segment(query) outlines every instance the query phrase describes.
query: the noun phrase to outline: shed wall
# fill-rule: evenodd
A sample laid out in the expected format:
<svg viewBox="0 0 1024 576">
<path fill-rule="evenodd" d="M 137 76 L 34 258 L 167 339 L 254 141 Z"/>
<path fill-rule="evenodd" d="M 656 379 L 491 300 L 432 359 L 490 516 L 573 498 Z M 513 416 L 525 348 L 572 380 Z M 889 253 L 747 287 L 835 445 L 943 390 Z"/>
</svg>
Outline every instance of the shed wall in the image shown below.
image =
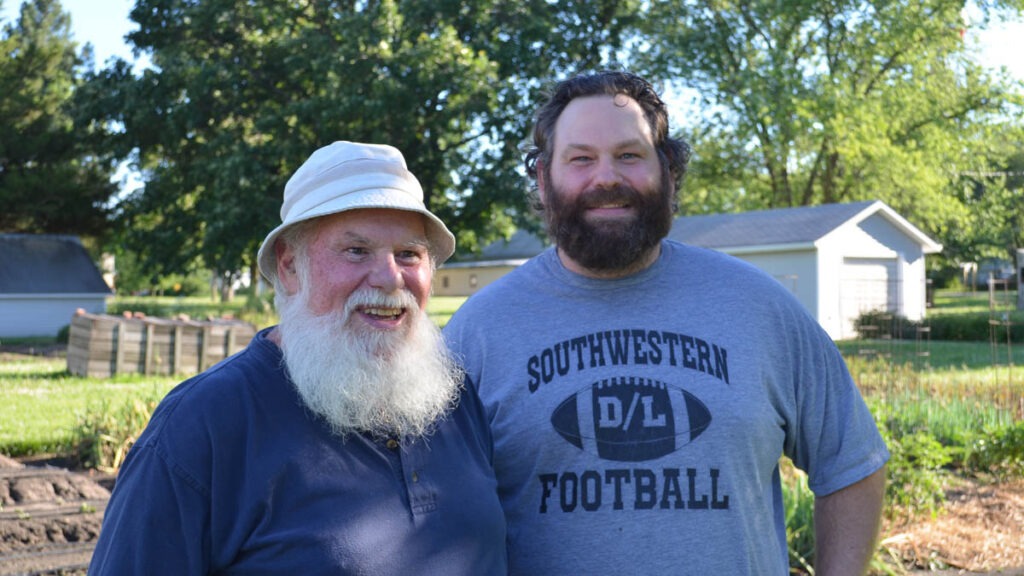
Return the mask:
<svg viewBox="0 0 1024 576">
<path fill-rule="evenodd" d="M 90 313 L 103 314 L 106 310 L 106 295 L 59 294 L 55 295 L 0 294 L 0 338 L 33 337 L 55 337 L 62 328 L 69 325 L 77 309 L 81 308 Z"/>
<path fill-rule="evenodd" d="M 737 254 L 737 257 L 757 267 L 773 277 L 787 288 L 812 314 L 816 316 L 817 301 L 819 294 L 817 283 L 817 268 L 816 255 L 813 250 L 795 250 L 791 251 Z"/>
</svg>

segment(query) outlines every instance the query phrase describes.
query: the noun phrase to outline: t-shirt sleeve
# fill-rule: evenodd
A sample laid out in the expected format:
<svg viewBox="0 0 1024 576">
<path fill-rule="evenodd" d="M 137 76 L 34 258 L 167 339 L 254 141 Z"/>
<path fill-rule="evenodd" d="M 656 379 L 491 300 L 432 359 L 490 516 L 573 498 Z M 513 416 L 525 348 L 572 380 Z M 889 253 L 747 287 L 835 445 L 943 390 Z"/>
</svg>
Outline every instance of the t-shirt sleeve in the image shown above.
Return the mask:
<svg viewBox="0 0 1024 576">
<path fill-rule="evenodd" d="M 787 440 L 787 455 L 793 459 L 795 465 L 808 474 L 808 486 L 818 496 L 824 496 L 857 482 L 878 470 L 889 459 L 889 453 L 875 422 L 859 390 L 850 375 L 841 354 L 828 337 L 816 333 L 812 347 L 816 352 L 807 354 L 798 371 L 796 425 Z"/>
</svg>

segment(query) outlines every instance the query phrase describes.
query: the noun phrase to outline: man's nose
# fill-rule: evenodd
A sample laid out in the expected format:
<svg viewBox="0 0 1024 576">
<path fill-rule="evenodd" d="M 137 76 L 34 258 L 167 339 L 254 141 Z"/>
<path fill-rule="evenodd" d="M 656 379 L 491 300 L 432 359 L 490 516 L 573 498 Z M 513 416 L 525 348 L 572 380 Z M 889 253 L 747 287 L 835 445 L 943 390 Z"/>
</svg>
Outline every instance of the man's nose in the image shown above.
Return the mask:
<svg viewBox="0 0 1024 576">
<path fill-rule="evenodd" d="M 593 185 L 596 187 L 612 187 L 622 183 L 622 177 L 614 158 L 608 157 L 600 157 L 595 166 L 595 171 L 593 177 Z"/>
<path fill-rule="evenodd" d="M 404 283 L 401 269 L 393 255 L 388 254 L 375 259 L 373 268 L 368 277 L 368 282 L 373 287 L 388 292 L 393 292 L 403 287 Z"/>
</svg>

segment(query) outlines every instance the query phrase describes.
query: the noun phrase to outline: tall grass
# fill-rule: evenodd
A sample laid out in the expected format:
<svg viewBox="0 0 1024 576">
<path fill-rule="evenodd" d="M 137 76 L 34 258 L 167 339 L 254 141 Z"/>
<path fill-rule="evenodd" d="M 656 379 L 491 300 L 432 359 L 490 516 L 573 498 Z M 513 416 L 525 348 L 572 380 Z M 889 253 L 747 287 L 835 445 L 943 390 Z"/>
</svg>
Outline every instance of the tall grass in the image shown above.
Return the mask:
<svg viewBox="0 0 1024 576">
<path fill-rule="evenodd" d="M 129 450 L 147 426 L 152 415 L 161 398 L 160 394 L 153 394 L 146 398 L 133 398 L 115 409 L 110 404 L 105 403 L 97 408 L 91 408 L 80 418 L 73 435 L 75 456 L 80 466 L 91 469 L 96 469 L 106 472 L 116 472 L 124 461 Z"/>
<path fill-rule="evenodd" d="M 1000 357 L 993 355 L 991 344 L 974 342 L 933 342 L 924 344 L 904 341 L 846 341 L 838 343 L 852 375 L 865 396 L 879 400 L 888 410 L 901 413 L 909 420 L 914 414 L 933 423 L 932 429 L 971 429 L 992 425 L 1006 425 L 1024 418 L 1024 366 L 999 363 Z M 1024 356 L 1024 347 L 1018 352 Z"/>
</svg>

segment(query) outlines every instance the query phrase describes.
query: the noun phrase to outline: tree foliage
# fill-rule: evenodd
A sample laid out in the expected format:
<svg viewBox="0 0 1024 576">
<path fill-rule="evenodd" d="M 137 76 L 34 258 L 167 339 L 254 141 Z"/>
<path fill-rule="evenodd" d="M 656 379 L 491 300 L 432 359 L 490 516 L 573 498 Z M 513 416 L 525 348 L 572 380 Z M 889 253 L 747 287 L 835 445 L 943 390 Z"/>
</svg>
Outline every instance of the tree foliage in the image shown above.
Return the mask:
<svg viewBox="0 0 1024 576">
<path fill-rule="evenodd" d="M 226 273 L 250 265 L 263 235 L 280 221 L 278 211 L 286 179 L 314 149 L 338 139 L 388 143 L 400 149 L 425 189 L 428 204 L 455 229 L 464 250 L 526 222 L 524 181 L 519 172 L 519 150 L 542 78 L 580 66 L 594 66 L 621 41 L 628 1 L 590 0 L 563 7 L 541 0 L 515 1 L 488 0 L 420 2 L 416 0 L 324 1 L 280 2 L 276 0 L 138 0 L 131 16 L 140 29 L 129 36 L 133 45 L 151 57 L 152 67 L 137 74 L 123 60 L 90 77 L 85 91 L 94 116 L 111 128 L 109 146 L 123 156 L 133 155 L 146 184 L 122 200 L 119 215 L 127 244 L 136 248 L 152 268 L 169 273 L 200 264 Z"/>
<path fill-rule="evenodd" d="M 799 0 L 739 2 L 654 0 L 643 26 L 647 42 L 637 54 L 637 63 L 656 77 L 679 79 L 678 85 L 695 90 L 701 111 L 693 114 L 694 170 L 682 204 L 691 212 L 758 209 L 881 198 L 939 239 L 965 222 L 970 213 L 955 184 L 961 172 L 991 170 L 1004 153 L 991 145 L 992 129 L 1020 117 L 1021 89 L 993 75 L 974 61 L 963 41 L 963 1 L 939 0 L 903 1 Z M 1019 13 L 1024 4 L 1011 0 L 983 4 L 988 16 L 1000 11 Z"/>
<path fill-rule="evenodd" d="M 260 240 L 276 223 L 285 180 L 314 149 L 339 139 L 385 142 L 400 148 L 426 190 L 427 202 L 455 231 L 463 252 L 520 227 L 538 229 L 526 205 L 527 180 L 521 170 L 522 150 L 541 91 L 552 81 L 576 72 L 625 63 L 675 94 L 694 95 L 692 106 L 674 110 L 696 152 L 681 201 L 685 213 L 721 212 L 882 198 L 942 243 L 953 259 L 971 259 L 1021 245 L 1020 183 L 990 174 L 1012 174 L 1019 161 L 1021 86 L 981 68 L 963 41 L 962 0 L 864 1 L 583 0 L 563 3 L 546 0 L 136 0 L 131 16 L 139 28 L 128 39 L 149 66 L 116 59 L 94 72 L 88 49 L 78 55 L 57 0 L 28 0 L 17 25 L 3 28 L 0 76 L 0 201 L 13 208 L 0 215 L 0 230 L 102 233 L 113 205 L 116 252 L 132 255 L 140 278 L 210 268 L 227 284 L 252 263 Z M 142 176 L 141 186 L 116 195 L 109 178 L 115 160 L 129 160 Z M 1024 0 L 996 0 L 979 3 L 983 18 L 1022 14 Z"/>
<path fill-rule="evenodd" d="M 34 0 L 22 4 L 17 22 L 5 24 L 0 37 L 0 138 L 0 232 L 77 234 L 95 238 L 102 237 L 108 229 L 107 202 L 116 189 L 110 180 L 114 167 L 110 157 L 97 152 L 86 129 L 74 122 L 78 111 L 74 98 L 75 88 L 81 82 L 82 68 L 91 63 L 91 51 L 88 47 L 80 53 L 70 34 L 70 20 L 57 0 Z"/>
<path fill-rule="evenodd" d="M 1019 144 L 1024 141 L 1024 125 L 1003 134 L 993 134 L 992 143 L 1005 149 L 1004 161 L 993 165 L 989 171 L 966 171 L 959 174 L 956 182 L 960 188 L 962 201 L 968 209 L 969 215 L 963 226 L 950 230 L 947 236 L 944 251 L 950 260 L 961 262 L 974 262 L 988 258 L 1007 259 L 1015 263 L 1017 250 L 1024 248 L 1024 153 Z"/>
</svg>

